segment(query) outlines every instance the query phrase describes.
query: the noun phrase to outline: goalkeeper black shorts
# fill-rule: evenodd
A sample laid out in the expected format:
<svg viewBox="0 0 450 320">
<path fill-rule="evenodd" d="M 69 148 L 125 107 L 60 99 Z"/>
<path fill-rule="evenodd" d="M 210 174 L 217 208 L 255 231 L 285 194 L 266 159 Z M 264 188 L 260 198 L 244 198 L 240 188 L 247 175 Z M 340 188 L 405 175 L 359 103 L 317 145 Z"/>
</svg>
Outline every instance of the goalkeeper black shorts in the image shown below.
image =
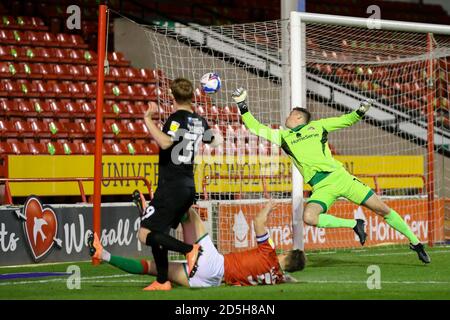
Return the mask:
<svg viewBox="0 0 450 320">
<path fill-rule="evenodd" d="M 167 232 L 171 228 L 175 229 L 179 224 L 181 219 L 188 210 L 195 202 L 195 188 L 193 187 L 178 186 L 174 188 L 169 185 L 163 185 L 159 185 L 154 195 L 154 197 L 150 202 L 141 219 L 141 227 L 154 231 Z"/>
</svg>

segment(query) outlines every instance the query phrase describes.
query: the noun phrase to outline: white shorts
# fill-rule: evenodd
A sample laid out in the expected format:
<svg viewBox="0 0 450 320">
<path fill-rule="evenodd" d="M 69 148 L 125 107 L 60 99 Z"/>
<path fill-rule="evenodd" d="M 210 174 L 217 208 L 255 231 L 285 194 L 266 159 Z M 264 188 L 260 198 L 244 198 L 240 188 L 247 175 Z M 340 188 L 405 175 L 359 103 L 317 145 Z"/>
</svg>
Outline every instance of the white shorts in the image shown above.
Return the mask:
<svg viewBox="0 0 450 320">
<path fill-rule="evenodd" d="M 198 260 L 198 268 L 195 274 L 192 278 L 188 278 L 189 283 L 190 287 L 204 287 L 219 286 L 221 285 L 224 273 L 224 257 L 217 250 L 208 234 L 207 234 L 197 242 L 202 247 L 203 251 Z M 187 266 L 185 262 L 184 266 L 187 271 Z"/>
</svg>

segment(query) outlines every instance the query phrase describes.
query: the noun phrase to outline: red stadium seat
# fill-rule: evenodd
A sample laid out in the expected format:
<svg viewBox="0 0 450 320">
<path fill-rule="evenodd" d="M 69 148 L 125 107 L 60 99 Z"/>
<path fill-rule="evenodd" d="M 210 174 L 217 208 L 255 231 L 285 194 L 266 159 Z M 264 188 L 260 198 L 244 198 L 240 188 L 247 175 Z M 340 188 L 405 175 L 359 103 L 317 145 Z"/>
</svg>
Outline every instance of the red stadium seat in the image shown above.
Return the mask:
<svg viewBox="0 0 450 320">
<path fill-rule="evenodd" d="M 38 61 L 48 61 L 52 59 L 53 59 L 53 57 L 52 52 L 50 48 L 38 47 L 34 49 L 34 53 L 36 58 L 40 60 Z"/>
<path fill-rule="evenodd" d="M 48 154 L 48 151 L 47 147 L 44 143 L 40 142 L 30 142 L 29 144 L 28 142 L 28 147 L 31 154 L 38 155 L 43 155 Z"/>
<path fill-rule="evenodd" d="M 142 80 L 142 81 L 147 82 L 153 83 L 157 82 L 158 78 L 158 75 L 156 71 L 154 70 L 146 69 L 142 68 L 137 70 L 139 70 L 139 72 L 140 76 Z"/>
<path fill-rule="evenodd" d="M 47 126 L 45 122 L 34 120 L 30 120 L 28 123 L 31 129 L 34 138 L 49 138 L 51 135 L 51 133 Z"/>
<path fill-rule="evenodd" d="M 106 141 L 103 145 L 105 149 L 105 154 L 112 154 L 119 155 L 128 154 L 128 151 L 126 146 L 120 143 L 116 142 L 108 143 Z"/>
<path fill-rule="evenodd" d="M 144 138 L 149 137 L 149 132 L 147 127 L 144 122 L 140 121 L 136 121 L 138 122 L 129 122 L 126 126 L 126 130 L 129 135 L 134 138 Z"/>
<path fill-rule="evenodd" d="M 64 150 L 64 144 L 66 144 L 68 149 L 70 150 L 70 154 L 74 154 L 75 155 L 81 154 L 81 152 L 80 147 L 78 143 L 70 142 L 63 142 L 62 145 Z"/>
<path fill-rule="evenodd" d="M 9 144 L 6 142 L 0 141 L 0 155 L 2 156 L 6 154 L 11 154 L 12 152 L 12 151 Z"/>
<path fill-rule="evenodd" d="M 79 81 L 88 80 L 84 73 L 84 68 L 80 66 L 76 65 L 68 65 L 68 73 L 67 77 L 69 77 L 75 80 Z"/>
<path fill-rule="evenodd" d="M 92 99 L 96 97 L 96 92 L 95 87 L 91 84 L 84 82 L 86 83 L 82 83 L 82 89 L 86 98 L 92 98 Z"/>
<path fill-rule="evenodd" d="M 206 107 L 206 118 L 209 120 L 218 120 L 219 112 L 217 107 L 213 105 L 214 106 L 209 107 Z"/>
<path fill-rule="evenodd" d="M 45 97 L 50 96 L 52 95 L 50 91 L 49 90 L 48 85 L 44 82 L 40 80 L 33 80 L 30 87 L 31 87 L 31 91 L 33 92 L 33 96 L 39 97 Z"/>
<path fill-rule="evenodd" d="M 84 117 L 85 115 L 84 111 L 82 109 L 80 104 L 76 102 L 70 101 L 66 101 L 68 102 L 63 103 L 63 106 L 66 111 L 71 118 L 77 118 Z M 69 85 L 69 89 L 70 91 L 70 87 Z"/>
<path fill-rule="evenodd" d="M 97 67 L 95 66 L 90 66 L 86 65 L 88 66 L 82 66 L 84 77 L 88 80 L 92 80 L 96 79 L 97 73 Z"/>
<path fill-rule="evenodd" d="M 31 102 L 28 100 L 16 100 L 17 109 L 21 114 L 23 116 L 28 117 L 32 117 L 37 115 L 37 113 Z"/>
<path fill-rule="evenodd" d="M 11 151 L 11 153 L 19 155 L 22 154 L 29 154 L 31 153 L 29 149 L 27 144 L 23 142 L 17 141 L 11 141 L 13 142 L 8 142 L 9 146 L 9 148 Z"/>
<path fill-rule="evenodd" d="M 14 127 L 16 132 L 19 137 L 33 137 L 34 135 L 33 129 L 31 128 L 30 123 L 26 122 L 28 121 L 18 120 L 16 120 L 12 123 L 14 123 Z"/>
<path fill-rule="evenodd" d="M 38 32 L 37 35 L 41 44 L 45 46 L 58 46 L 57 39 L 52 33 L 48 32 Z"/>
<path fill-rule="evenodd" d="M 127 66 L 129 65 L 129 61 L 126 60 L 121 52 L 111 52 L 113 53 L 108 53 L 108 62 L 109 60 L 111 65 L 120 66 Z"/>
<path fill-rule="evenodd" d="M 1 79 L 0 86 L 0 96 L 13 97 L 19 96 L 21 95 L 23 96 L 17 83 L 8 79 Z"/>
<path fill-rule="evenodd" d="M 110 70 L 109 75 L 106 75 L 105 79 L 109 81 L 126 81 L 128 80 L 121 68 L 115 67 L 110 67 Z"/>
<path fill-rule="evenodd" d="M 150 92 L 149 91 L 144 85 L 140 84 L 136 84 L 133 86 L 135 93 L 135 94 L 133 98 L 137 100 L 141 100 L 148 99 L 149 95 L 150 97 Z"/>
<path fill-rule="evenodd" d="M 153 140 L 146 140 L 143 142 L 135 143 L 134 145 L 136 152 L 136 154 L 147 154 L 152 155 L 159 154 L 159 147 L 155 141 Z"/>
<path fill-rule="evenodd" d="M 83 98 L 86 96 L 80 84 L 79 83 L 71 82 L 67 84 L 67 87 L 68 91 L 73 98 Z"/>
<path fill-rule="evenodd" d="M 13 58 L 11 54 L 10 49 L 5 45 L 1 45 L 0 43 L 0 60 L 11 60 Z"/>
<path fill-rule="evenodd" d="M 72 78 L 69 70 L 68 66 L 63 64 L 55 64 L 53 68 L 53 73 L 51 76 L 52 79 L 56 79 L 60 80 L 64 79 L 68 79 Z"/>
<path fill-rule="evenodd" d="M 13 123 L 9 121 L 0 119 L 0 132 L 2 137 L 16 137 L 17 135 L 16 130 Z"/>
<path fill-rule="evenodd" d="M 73 139 L 84 138 L 88 137 L 89 133 L 89 129 L 88 131 L 87 127 L 81 127 L 80 123 L 78 122 L 69 122 L 65 124 L 66 129 L 68 133 L 68 137 Z"/>
<path fill-rule="evenodd" d="M 34 79 L 39 79 L 46 78 L 51 71 L 50 72 L 51 68 L 48 64 L 38 63 L 31 63 L 29 64 L 23 64 L 22 68 L 23 68 L 28 77 L 30 77 Z M 28 74 L 26 69 L 28 68 L 25 66 L 28 66 L 30 70 L 30 73 Z"/>
<path fill-rule="evenodd" d="M 10 77 L 14 75 L 11 72 L 10 67 L 11 63 L 10 62 L 0 61 L 0 76 L 1 78 Z"/>
<path fill-rule="evenodd" d="M 79 144 L 79 149 L 80 154 L 86 154 L 84 155 L 93 154 L 95 153 L 95 145 L 92 143 L 87 143 L 83 142 Z"/>
<path fill-rule="evenodd" d="M 143 79 L 137 69 L 133 68 L 129 67 L 131 68 L 123 68 L 123 73 L 124 79 L 123 81 L 135 82 L 139 82 L 143 81 Z"/>
<path fill-rule="evenodd" d="M 86 117 L 95 117 L 95 106 L 89 103 L 85 102 L 83 102 L 80 107 Z"/>
<path fill-rule="evenodd" d="M 0 102 L 0 115 L 3 116 L 9 116 L 22 115 L 20 111 L 19 111 L 16 103 L 15 102 L 15 101 L 7 99 L 1 99 Z"/>
<path fill-rule="evenodd" d="M 50 49 L 49 49 L 52 59 L 55 60 L 60 63 L 71 63 L 72 61 L 72 60 L 68 55 L 67 49 L 61 48 L 52 48 Z"/>
</svg>

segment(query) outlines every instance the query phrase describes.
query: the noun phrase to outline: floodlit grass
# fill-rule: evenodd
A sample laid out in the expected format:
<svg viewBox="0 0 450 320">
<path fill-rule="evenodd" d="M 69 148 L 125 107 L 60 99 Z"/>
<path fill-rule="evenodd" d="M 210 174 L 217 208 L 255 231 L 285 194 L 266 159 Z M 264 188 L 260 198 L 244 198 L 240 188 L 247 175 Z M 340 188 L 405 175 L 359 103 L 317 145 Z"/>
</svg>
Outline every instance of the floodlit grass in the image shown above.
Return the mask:
<svg viewBox="0 0 450 320">
<path fill-rule="evenodd" d="M 214 288 L 196 289 L 176 287 L 171 292 L 143 292 L 141 289 L 153 281 L 155 277 L 145 276 L 129 275 L 107 264 L 93 266 L 87 262 L 76 263 L 81 269 L 81 289 L 68 290 L 66 283 L 67 277 L 51 277 L 31 279 L 0 280 L 0 299 L 151 299 L 155 300 L 162 299 L 278 299 L 286 300 L 291 299 L 450 299 L 450 247 L 439 246 L 428 249 L 432 260 L 432 264 L 424 265 L 418 259 L 416 253 L 409 250 L 406 246 L 385 248 L 373 248 L 362 250 L 350 250 L 331 252 L 317 252 L 309 253 L 307 267 L 302 271 L 291 274 L 300 281 L 295 284 L 285 284 L 273 286 L 241 287 L 222 286 Z M 52 265 L 31 266 L 8 268 L 0 268 L 0 274 L 26 272 L 65 272 L 70 264 L 56 264 Z M 369 289 L 366 282 L 371 275 L 368 271 L 368 267 L 374 265 L 380 267 L 381 289 Z"/>
</svg>

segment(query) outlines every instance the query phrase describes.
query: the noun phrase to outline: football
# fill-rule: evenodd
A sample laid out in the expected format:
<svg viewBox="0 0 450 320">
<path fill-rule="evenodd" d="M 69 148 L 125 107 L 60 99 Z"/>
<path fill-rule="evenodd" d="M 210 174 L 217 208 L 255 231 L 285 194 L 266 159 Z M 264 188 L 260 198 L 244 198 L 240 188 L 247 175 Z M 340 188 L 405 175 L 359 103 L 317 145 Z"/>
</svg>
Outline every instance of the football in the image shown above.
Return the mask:
<svg viewBox="0 0 450 320">
<path fill-rule="evenodd" d="M 210 72 L 203 75 L 200 81 L 203 91 L 208 94 L 212 94 L 218 92 L 221 86 L 221 80 L 218 74 Z"/>
</svg>

